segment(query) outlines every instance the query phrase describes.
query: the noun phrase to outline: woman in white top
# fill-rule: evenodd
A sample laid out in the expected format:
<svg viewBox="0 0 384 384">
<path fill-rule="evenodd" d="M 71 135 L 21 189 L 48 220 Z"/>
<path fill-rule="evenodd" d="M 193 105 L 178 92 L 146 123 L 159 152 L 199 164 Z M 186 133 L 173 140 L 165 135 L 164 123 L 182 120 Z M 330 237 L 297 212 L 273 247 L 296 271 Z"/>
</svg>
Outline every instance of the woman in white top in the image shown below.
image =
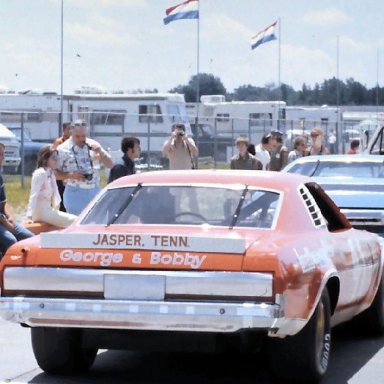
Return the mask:
<svg viewBox="0 0 384 384">
<path fill-rule="evenodd" d="M 56 165 L 58 154 L 57 150 L 53 146 L 49 145 L 40 149 L 37 162 L 37 168 L 32 175 L 31 190 L 28 207 L 27 214 L 28 219 L 33 221 L 44 222 L 59 227 L 64 228 L 70 225 L 77 217 L 77 216 L 64 212 L 59 211 L 58 207 L 61 201 L 56 182 L 55 175 L 53 171 Z"/>
</svg>

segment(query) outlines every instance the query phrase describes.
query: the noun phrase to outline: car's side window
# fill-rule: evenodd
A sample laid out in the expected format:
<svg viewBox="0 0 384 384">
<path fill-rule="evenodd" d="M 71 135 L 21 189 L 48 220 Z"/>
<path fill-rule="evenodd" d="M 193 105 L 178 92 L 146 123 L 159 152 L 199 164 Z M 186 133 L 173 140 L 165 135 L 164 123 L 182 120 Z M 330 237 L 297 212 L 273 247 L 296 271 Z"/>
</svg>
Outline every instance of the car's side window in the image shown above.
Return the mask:
<svg viewBox="0 0 384 384">
<path fill-rule="evenodd" d="M 320 211 L 322 216 L 326 220 L 326 224 L 330 232 L 341 230 L 349 229 L 352 227 L 350 223 L 340 211 L 340 210 L 319 185 L 313 182 L 304 184 L 315 201 Z"/>
</svg>

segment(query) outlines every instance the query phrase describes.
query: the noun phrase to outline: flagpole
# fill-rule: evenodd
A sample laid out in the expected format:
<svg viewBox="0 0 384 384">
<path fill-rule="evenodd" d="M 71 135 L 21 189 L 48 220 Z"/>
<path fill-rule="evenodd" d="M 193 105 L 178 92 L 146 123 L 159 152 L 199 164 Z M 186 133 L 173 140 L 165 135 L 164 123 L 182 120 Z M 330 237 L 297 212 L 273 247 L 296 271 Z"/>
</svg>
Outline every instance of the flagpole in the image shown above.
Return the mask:
<svg viewBox="0 0 384 384">
<path fill-rule="evenodd" d="M 199 17 L 197 19 L 197 52 L 196 56 L 197 64 L 196 62 L 197 74 L 196 94 L 196 117 L 198 117 L 198 112 L 199 94 L 200 90 L 199 79 L 199 60 L 200 52 L 199 54 L 200 48 L 199 50 L 200 30 L 200 0 L 198 2 L 198 13 Z"/>
<path fill-rule="evenodd" d="M 339 35 L 337 35 L 337 41 L 336 39 L 337 44 L 336 51 L 336 101 L 337 111 L 336 134 L 336 146 L 337 152 L 338 154 L 340 150 L 339 147 L 341 137 L 340 130 L 340 98 L 340 90 L 339 69 Z M 343 139 L 342 141 L 343 145 L 342 143 L 343 148 L 342 149 L 342 153 L 345 153 L 345 144 Z"/>
<path fill-rule="evenodd" d="M 379 48 L 377 48 L 377 54 L 376 71 L 376 81 L 377 79 L 376 88 L 376 118 L 378 121 L 379 109 Z"/>
<path fill-rule="evenodd" d="M 63 55 L 64 35 L 64 14 L 63 16 L 64 8 L 64 0 L 61 0 L 61 36 L 60 57 L 60 110 L 59 127 L 58 131 L 60 137 L 62 122 L 63 124 Z"/>
<path fill-rule="evenodd" d="M 278 114 L 277 125 L 277 129 L 280 130 L 280 102 L 282 97 L 281 84 L 281 20 L 279 16 L 278 21 L 279 28 L 278 37 L 278 104 Z"/>
<path fill-rule="evenodd" d="M 199 97 L 200 89 L 199 68 L 199 64 L 200 48 L 199 44 L 200 36 L 200 0 L 197 2 L 198 6 L 197 31 L 197 43 L 196 64 L 197 77 L 196 82 L 196 117 L 195 122 L 196 142 L 197 146 L 199 146 Z M 198 167 L 198 162 L 196 162 L 196 163 Z"/>
<path fill-rule="evenodd" d="M 278 44 L 278 93 L 278 99 L 280 102 L 281 98 L 281 57 L 281 20 L 282 19 L 278 18 L 279 29 Z"/>
</svg>

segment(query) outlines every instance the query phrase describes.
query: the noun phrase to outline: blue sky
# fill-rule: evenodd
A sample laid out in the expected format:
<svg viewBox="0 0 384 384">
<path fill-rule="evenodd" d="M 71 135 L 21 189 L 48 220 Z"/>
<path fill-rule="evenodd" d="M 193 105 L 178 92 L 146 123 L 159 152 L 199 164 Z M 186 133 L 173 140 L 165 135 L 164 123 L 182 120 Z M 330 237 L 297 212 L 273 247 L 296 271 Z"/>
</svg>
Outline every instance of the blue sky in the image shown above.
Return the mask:
<svg viewBox="0 0 384 384">
<path fill-rule="evenodd" d="M 212 73 L 221 79 L 228 91 L 244 84 L 263 86 L 278 81 L 278 41 L 266 43 L 251 51 L 250 38 L 277 19 L 281 19 L 281 81 L 299 89 L 303 83 L 312 85 L 337 75 L 337 37 L 339 37 L 339 78 L 344 80 L 351 77 L 369 87 L 375 87 L 377 82 L 384 87 L 384 2 L 377 0 L 325 0 L 319 1 L 305 0 L 200 0 L 200 72 Z M 64 90 L 67 94 L 82 85 L 101 85 L 107 90 L 159 89 L 162 93 L 180 84 L 185 84 L 196 72 L 197 20 L 182 20 L 163 25 L 166 8 L 178 4 L 181 0 L 64 0 Z M 40 89 L 60 92 L 60 30 L 61 0 L 0 0 L 0 86 L 12 89 Z"/>
</svg>

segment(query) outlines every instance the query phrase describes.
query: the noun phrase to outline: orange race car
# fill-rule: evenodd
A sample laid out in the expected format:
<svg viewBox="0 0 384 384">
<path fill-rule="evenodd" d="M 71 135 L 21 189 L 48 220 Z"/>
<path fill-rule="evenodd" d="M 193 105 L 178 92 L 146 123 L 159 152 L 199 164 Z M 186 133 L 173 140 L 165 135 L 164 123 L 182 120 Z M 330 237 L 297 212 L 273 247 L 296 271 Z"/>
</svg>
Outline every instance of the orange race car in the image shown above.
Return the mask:
<svg viewBox="0 0 384 384">
<path fill-rule="evenodd" d="M 85 371 L 91 366 L 99 348 L 192 350 L 196 349 L 219 350 L 233 345 L 247 351 L 262 348 L 268 355 L 272 374 L 279 379 L 320 381 L 327 369 L 331 344 L 331 327 L 354 318 L 373 333 L 381 334 L 384 328 L 383 281 L 382 269 L 383 261 L 382 239 L 374 234 L 354 229 L 322 189 L 308 177 L 270 172 L 209 170 L 205 171 L 163 171 L 143 173 L 122 178 L 107 186 L 84 211 L 75 223 L 65 230 L 44 233 L 16 244 L 9 249 L 0 265 L 0 315 L 5 319 L 31 327 L 33 351 L 40 367 L 50 374 L 67 374 Z"/>
</svg>

